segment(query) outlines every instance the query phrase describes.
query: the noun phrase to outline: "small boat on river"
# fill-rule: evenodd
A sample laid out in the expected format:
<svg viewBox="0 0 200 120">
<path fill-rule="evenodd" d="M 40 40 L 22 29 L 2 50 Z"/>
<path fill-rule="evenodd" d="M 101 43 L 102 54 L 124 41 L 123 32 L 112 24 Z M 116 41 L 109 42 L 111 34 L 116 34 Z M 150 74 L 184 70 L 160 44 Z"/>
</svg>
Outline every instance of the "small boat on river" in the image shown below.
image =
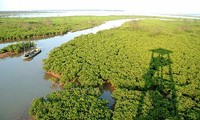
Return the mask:
<svg viewBox="0 0 200 120">
<path fill-rule="evenodd" d="M 32 58 L 41 52 L 41 49 L 40 48 L 36 48 L 30 51 L 25 53 L 23 57 L 24 59 L 28 59 Z"/>
</svg>

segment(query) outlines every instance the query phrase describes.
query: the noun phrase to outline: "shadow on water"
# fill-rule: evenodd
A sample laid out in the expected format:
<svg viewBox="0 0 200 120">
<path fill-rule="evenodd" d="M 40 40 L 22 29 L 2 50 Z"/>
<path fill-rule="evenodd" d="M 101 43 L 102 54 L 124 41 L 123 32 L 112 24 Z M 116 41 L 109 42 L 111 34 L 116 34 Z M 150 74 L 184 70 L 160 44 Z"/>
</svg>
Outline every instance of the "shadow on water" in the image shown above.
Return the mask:
<svg viewBox="0 0 200 120">
<path fill-rule="evenodd" d="M 154 49 L 150 50 L 151 52 L 151 59 L 149 64 L 149 68 L 147 70 L 146 74 L 142 75 L 145 82 L 145 86 L 144 90 L 141 95 L 139 105 L 138 105 L 136 118 L 139 119 L 164 119 L 169 118 L 174 119 L 178 119 L 178 114 L 176 96 L 175 83 L 173 80 L 172 70 L 171 66 L 173 63 L 170 58 L 170 54 L 172 54 L 172 51 L 161 48 L 157 48 L 159 49 Z M 146 112 L 144 107 L 148 104 L 145 98 L 148 95 L 151 106 Z"/>
</svg>

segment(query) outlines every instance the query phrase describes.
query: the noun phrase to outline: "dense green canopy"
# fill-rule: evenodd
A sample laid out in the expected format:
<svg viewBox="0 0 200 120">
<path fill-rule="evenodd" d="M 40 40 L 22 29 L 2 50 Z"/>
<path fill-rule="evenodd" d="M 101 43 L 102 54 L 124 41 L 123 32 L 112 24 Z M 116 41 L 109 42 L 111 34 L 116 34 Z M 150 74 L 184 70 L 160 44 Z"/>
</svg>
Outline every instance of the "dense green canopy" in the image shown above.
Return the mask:
<svg viewBox="0 0 200 120">
<path fill-rule="evenodd" d="M 35 43 L 28 41 L 30 42 L 22 42 L 14 44 L 12 44 L 2 48 L 1 50 L 0 48 L 0 54 L 3 53 L 10 52 L 19 53 L 25 50 L 26 49 L 27 50 L 31 48 L 31 47 L 35 47 Z"/>
<path fill-rule="evenodd" d="M 79 16 L 74 16 L 72 17 L 58 17 L 38 18 L 0 18 L 0 42 L 9 42 L 22 40 L 29 39 L 35 39 L 43 37 L 47 37 L 57 35 L 61 35 L 70 31 L 75 31 L 93 27 L 102 24 L 104 21 L 109 20 L 124 18 L 128 18 L 128 16 L 109 16 L 105 17 Z"/>
<path fill-rule="evenodd" d="M 118 28 L 102 31 L 95 34 L 91 34 L 78 37 L 71 41 L 56 48 L 50 53 L 48 58 L 44 60 L 44 68 L 46 71 L 61 75 L 59 83 L 67 84 L 70 82 L 76 82 L 82 87 L 100 86 L 105 81 L 109 81 L 114 85 L 116 90 L 113 92 L 113 96 L 116 100 L 116 104 L 113 111 L 112 119 L 200 119 L 200 40 L 200 22 L 191 20 L 177 21 L 146 20 L 129 22 Z"/>
<path fill-rule="evenodd" d="M 98 100 L 98 96 L 100 95 L 100 93 L 99 89 L 95 88 L 70 88 L 72 89 L 68 89 L 51 93 L 45 98 L 43 98 L 37 99 L 32 102 L 32 106 L 30 110 L 30 114 L 34 116 L 35 116 L 36 119 L 50 120 L 49 119 L 63 120 L 70 119 L 92 119 L 90 120 L 98 119 L 102 119 L 107 120 L 105 119 L 110 119 L 111 115 L 111 110 L 108 109 L 106 105 L 107 101 L 99 99 Z"/>
</svg>

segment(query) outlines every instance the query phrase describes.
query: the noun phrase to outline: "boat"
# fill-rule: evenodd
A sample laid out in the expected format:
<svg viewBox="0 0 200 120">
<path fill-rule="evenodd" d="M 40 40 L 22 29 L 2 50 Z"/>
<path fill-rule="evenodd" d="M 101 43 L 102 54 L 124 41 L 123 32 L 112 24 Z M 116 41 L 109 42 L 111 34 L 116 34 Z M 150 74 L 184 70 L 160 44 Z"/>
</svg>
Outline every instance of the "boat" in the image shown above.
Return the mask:
<svg viewBox="0 0 200 120">
<path fill-rule="evenodd" d="M 28 59 L 32 58 L 41 52 L 41 48 L 36 48 L 32 50 L 25 53 L 23 57 L 24 59 Z"/>
</svg>

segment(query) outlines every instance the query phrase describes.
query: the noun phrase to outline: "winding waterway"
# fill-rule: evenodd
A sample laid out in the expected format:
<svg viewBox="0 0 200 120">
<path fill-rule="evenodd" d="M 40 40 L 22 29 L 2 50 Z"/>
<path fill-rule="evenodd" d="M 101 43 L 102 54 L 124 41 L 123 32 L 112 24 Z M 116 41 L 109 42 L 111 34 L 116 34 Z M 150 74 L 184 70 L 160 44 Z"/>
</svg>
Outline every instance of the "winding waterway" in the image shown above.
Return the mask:
<svg viewBox="0 0 200 120">
<path fill-rule="evenodd" d="M 34 98 L 43 97 L 49 93 L 53 91 L 60 90 L 60 88 L 53 85 L 48 79 L 48 75 L 43 71 L 42 66 L 42 60 L 47 57 L 49 52 L 54 48 L 78 36 L 91 33 L 95 34 L 97 32 L 101 30 L 109 29 L 120 26 L 125 22 L 131 19 L 127 19 L 125 20 L 117 20 L 109 21 L 99 26 L 93 28 L 75 32 L 70 32 L 62 36 L 58 36 L 51 38 L 43 39 L 34 41 L 37 45 L 37 47 L 42 47 L 42 52 L 33 59 L 29 61 L 23 61 L 20 55 L 10 57 L 2 59 L 0 59 L 0 120 L 8 120 L 29 119 L 28 112 L 31 102 Z M 114 101 L 110 96 L 110 91 L 105 89 L 101 98 L 110 100 L 109 106 L 113 106 L 112 105 Z M 7 43 L 5 44 L 0 44 L 0 48 L 1 48 L 12 43 Z"/>
</svg>

